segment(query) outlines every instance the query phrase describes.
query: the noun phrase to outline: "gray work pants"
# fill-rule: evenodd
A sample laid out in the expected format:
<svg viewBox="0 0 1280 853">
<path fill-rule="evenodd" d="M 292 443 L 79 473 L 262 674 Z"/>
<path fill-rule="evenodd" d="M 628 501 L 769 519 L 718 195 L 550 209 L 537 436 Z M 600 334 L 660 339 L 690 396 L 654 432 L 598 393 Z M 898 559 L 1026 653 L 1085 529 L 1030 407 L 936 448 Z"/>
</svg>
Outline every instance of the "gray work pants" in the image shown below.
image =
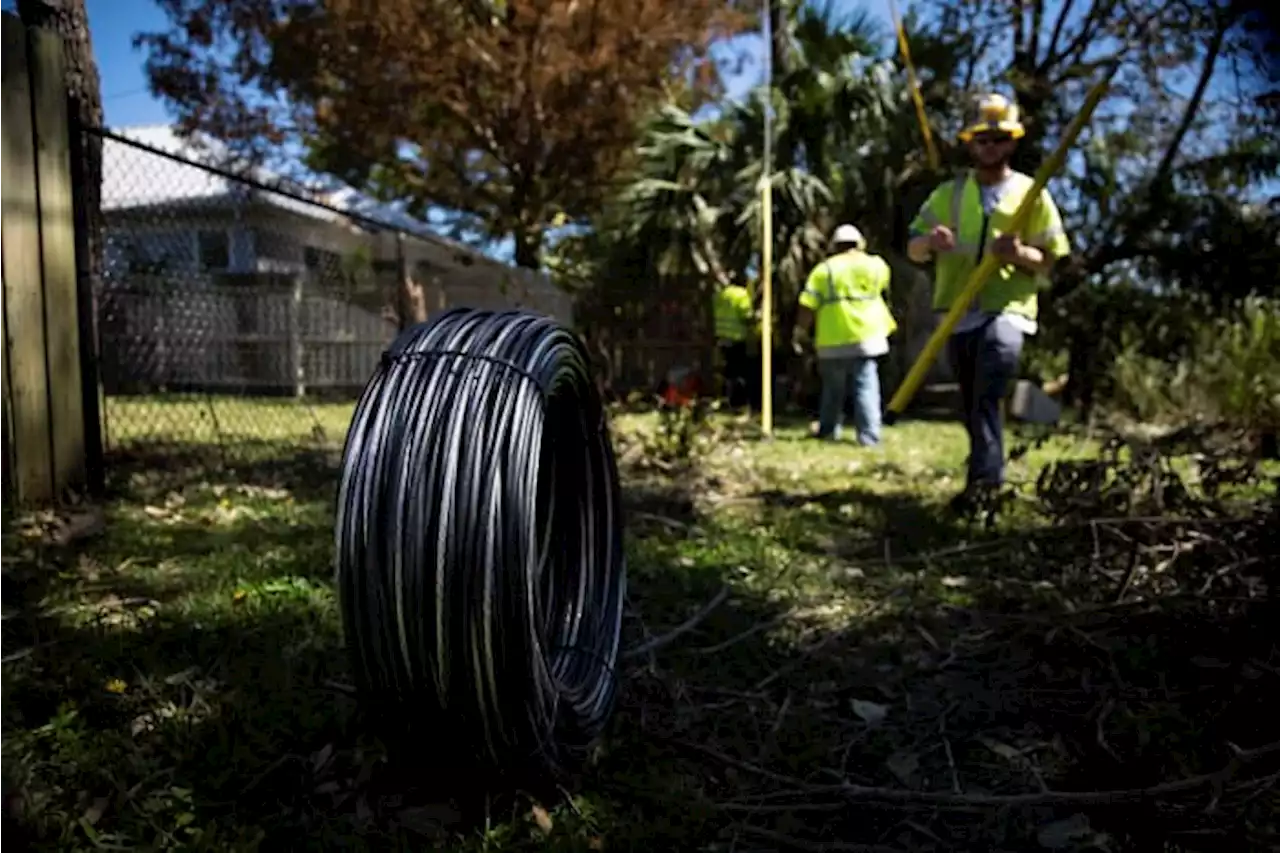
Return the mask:
<svg viewBox="0 0 1280 853">
<path fill-rule="evenodd" d="M 962 417 L 968 434 L 970 449 L 967 468 L 967 487 L 981 484 L 998 485 L 1004 481 L 1004 452 L 1001 404 L 1011 381 L 1015 378 L 1024 337 L 1022 332 L 998 318 L 992 318 L 974 330 L 953 335 L 948 342 L 948 355 L 959 382 L 962 401 Z"/>
</svg>

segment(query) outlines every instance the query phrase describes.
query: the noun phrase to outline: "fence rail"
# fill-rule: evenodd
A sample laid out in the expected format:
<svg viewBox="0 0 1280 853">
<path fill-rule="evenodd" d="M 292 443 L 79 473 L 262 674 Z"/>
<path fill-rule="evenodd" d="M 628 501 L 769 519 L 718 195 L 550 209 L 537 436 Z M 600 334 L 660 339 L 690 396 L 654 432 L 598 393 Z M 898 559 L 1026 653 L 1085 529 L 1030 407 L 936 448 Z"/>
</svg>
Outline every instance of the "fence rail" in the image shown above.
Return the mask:
<svg viewBox="0 0 1280 853">
<path fill-rule="evenodd" d="M 353 305 L 340 294 L 329 295 L 309 289 L 301 278 L 293 289 L 265 288 L 257 292 L 214 286 L 195 293 L 176 286 L 147 287 L 129 286 L 104 290 L 101 295 L 102 347 L 100 370 L 107 394 L 133 394 L 180 388 L 193 391 L 242 389 L 259 393 L 301 396 L 319 389 L 358 390 L 370 376 L 384 346 L 396 330 L 394 325 L 368 310 Z"/>
</svg>

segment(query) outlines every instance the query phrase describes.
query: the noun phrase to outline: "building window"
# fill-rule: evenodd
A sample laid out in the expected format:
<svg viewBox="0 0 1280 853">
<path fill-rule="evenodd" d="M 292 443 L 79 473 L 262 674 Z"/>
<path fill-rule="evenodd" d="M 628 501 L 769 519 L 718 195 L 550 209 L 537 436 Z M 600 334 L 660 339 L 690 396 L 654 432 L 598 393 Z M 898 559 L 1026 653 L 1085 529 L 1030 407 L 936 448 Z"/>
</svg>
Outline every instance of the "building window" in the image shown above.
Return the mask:
<svg viewBox="0 0 1280 853">
<path fill-rule="evenodd" d="M 199 231 L 198 236 L 198 248 L 200 265 L 205 270 L 226 271 L 230 265 L 230 245 L 229 236 L 226 231 Z"/>
<path fill-rule="evenodd" d="M 346 276 L 342 256 L 338 253 L 310 246 L 304 248 L 304 263 L 307 269 L 313 273 L 314 281 L 329 286 L 343 286 L 346 282 Z"/>
<path fill-rule="evenodd" d="M 108 228 L 105 235 L 104 256 L 104 275 L 126 279 L 131 276 L 158 276 L 192 269 L 195 247 L 189 231 L 137 230 L 118 228 Z"/>
<path fill-rule="evenodd" d="M 254 231 L 255 255 L 258 260 L 267 260 L 285 262 L 296 264 L 302 255 L 302 248 L 299 242 L 286 234 L 282 232 L 259 228 Z"/>
</svg>

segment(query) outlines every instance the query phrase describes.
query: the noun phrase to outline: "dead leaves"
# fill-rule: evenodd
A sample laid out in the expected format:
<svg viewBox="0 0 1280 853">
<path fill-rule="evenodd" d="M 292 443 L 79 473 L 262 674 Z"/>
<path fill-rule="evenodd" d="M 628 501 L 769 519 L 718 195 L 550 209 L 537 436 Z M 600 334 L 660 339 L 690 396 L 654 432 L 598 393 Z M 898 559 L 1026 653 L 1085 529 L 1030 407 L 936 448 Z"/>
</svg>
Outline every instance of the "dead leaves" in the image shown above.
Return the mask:
<svg viewBox="0 0 1280 853">
<path fill-rule="evenodd" d="M 914 788 L 917 784 L 917 773 L 920 767 L 920 757 L 916 752 L 908 750 L 897 750 L 885 761 L 885 766 L 894 777 L 903 785 L 909 788 Z"/>
<path fill-rule="evenodd" d="M 446 803 L 434 803 L 425 805 L 406 808 L 396 812 L 394 819 L 395 824 L 417 835 L 434 840 L 444 840 L 449 837 L 451 828 L 457 825 L 461 820 L 461 815 L 454 807 Z"/>
<path fill-rule="evenodd" d="M 882 724 L 888 715 L 889 707 L 878 703 L 860 699 L 851 699 L 850 704 L 852 711 L 869 726 L 873 727 Z"/>
<path fill-rule="evenodd" d="M 77 506 L 63 511 L 41 510 L 18 518 L 14 526 L 19 537 L 27 542 L 48 546 L 67 547 L 96 537 L 105 531 L 106 523 L 103 508 L 96 506 Z"/>
<path fill-rule="evenodd" d="M 554 827 L 554 822 L 550 814 L 540 804 L 534 803 L 531 808 L 530 815 L 540 830 L 545 834 L 550 835 Z"/>
<path fill-rule="evenodd" d="M 1085 815 L 1077 813 L 1067 818 L 1045 824 L 1038 829 L 1036 838 L 1040 846 L 1050 850 L 1078 850 L 1082 849 L 1107 850 L 1108 835 L 1096 832 L 1091 827 L 1089 818 Z"/>
</svg>

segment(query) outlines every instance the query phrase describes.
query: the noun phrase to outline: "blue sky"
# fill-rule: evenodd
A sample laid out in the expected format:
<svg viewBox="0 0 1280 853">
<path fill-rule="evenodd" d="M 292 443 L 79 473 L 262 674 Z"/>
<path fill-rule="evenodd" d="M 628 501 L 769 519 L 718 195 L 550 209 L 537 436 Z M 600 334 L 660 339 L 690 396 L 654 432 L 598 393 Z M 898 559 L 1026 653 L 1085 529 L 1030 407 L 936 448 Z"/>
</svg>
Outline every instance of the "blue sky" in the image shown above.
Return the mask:
<svg viewBox="0 0 1280 853">
<path fill-rule="evenodd" d="M 91 35 L 100 73 L 106 123 L 111 127 L 166 123 L 172 119 L 162 104 L 150 95 L 143 67 L 144 53 L 133 49 L 132 39 L 136 32 L 165 29 L 168 21 L 152 0 L 87 0 Z"/>
</svg>

